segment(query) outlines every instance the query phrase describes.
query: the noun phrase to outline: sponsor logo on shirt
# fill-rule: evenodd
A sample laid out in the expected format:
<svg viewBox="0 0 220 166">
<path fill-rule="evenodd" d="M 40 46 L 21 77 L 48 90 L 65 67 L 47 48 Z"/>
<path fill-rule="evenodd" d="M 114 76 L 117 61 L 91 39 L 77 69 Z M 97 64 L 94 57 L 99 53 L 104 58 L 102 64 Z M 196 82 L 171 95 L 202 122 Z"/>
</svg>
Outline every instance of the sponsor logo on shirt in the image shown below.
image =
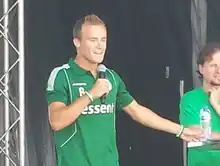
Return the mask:
<svg viewBox="0 0 220 166">
<path fill-rule="evenodd" d="M 72 83 L 72 86 L 86 86 L 88 84 L 84 83 Z"/>
<path fill-rule="evenodd" d="M 101 104 L 99 105 L 90 105 L 86 107 L 85 108 L 83 112 L 82 113 L 83 115 L 92 114 L 107 114 L 114 113 L 114 106 L 115 108 L 114 104 Z"/>
<path fill-rule="evenodd" d="M 94 114 L 109 114 L 114 113 L 115 107 L 115 105 L 113 104 L 91 104 L 85 107 L 83 112 L 82 113 L 83 115 Z M 85 95 L 85 91 L 83 87 L 79 87 L 79 95 L 81 96 Z"/>
</svg>

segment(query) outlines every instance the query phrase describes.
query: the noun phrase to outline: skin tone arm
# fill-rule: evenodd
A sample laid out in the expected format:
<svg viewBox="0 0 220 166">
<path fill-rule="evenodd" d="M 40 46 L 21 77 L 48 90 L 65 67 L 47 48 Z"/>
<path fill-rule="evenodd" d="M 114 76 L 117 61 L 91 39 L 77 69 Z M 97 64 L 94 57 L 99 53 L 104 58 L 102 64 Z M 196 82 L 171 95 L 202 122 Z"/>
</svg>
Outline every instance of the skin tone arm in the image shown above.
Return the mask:
<svg viewBox="0 0 220 166">
<path fill-rule="evenodd" d="M 85 95 L 76 100 L 75 102 L 68 106 L 62 103 L 58 102 L 54 102 L 49 105 L 49 121 L 52 128 L 56 131 L 60 130 L 66 127 L 71 124 L 79 117 L 81 113 L 87 105 L 91 102 L 88 96 Z M 144 125 L 155 129 L 164 131 L 175 134 L 179 133 L 181 127 L 180 125 L 165 119 L 152 112 L 151 110 L 140 105 L 135 101 L 134 101 L 123 109 L 135 120 L 143 124 Z M 94 86 L 89 92 L 93 97 L 95 99 L 100 97 L 104 94 L 109 92 L 109 85 L 108 80 L 104 79 L 98 79 Z M 186 128 L 185 128 L 182 133 L 181 138 L 187 141 L 192 141 L 197 140 L 197 137 L 199 137 L 198 132 L 192 131 Z"/>
<path fill-rule="evenodd" d="M 216 132 L 212 132 L 212 140 L 220 140 L 220 133 Z M 191 125 L 193 126 L 189 126 L 189 128 L 194 130 L 195 129 L 200 129 L 200 126 L 198 125 Z"/>
<path fill-rule="evenodd" d="M 70 105 L 68 106 L 61 102 L 54 102 L 49 105 L 49 122 L 53 130 L 57 131 L 62 129 L 68 126 L 74 122 L 80 115 L 83 111 L 86 106 L 90 104 L 91 100 L 90 99 L 87 95 L 84 95 L 79 98 Z M 108 87 L 109 85 L 108 80 L 104 79 L 98 79 L 95 84 L 94 86 L 89 92 L 92 96 L 94 100 L 97 98 L 98 98 L 104 94 L 109 92 L 109 88 Z"/>
<path fill-rule="evenodd" d="M 75 102 L 68 106 L 61 102 L 54 102 L 49 105 L 49 121 L 51 126 L 53 130 L 57 131 L 62 129 L 74 122 L 79 116 L 86 106 L 91 102 L 88 96 L 86 95 L 84 95 L 75 101 Z"/>
<path fill-rule="evenodd" d="M 132 102 L 132 103 L 125 107 L 124 106 L 124 111 L 128 113 L 131 117 L 131 118 L 145 126 L 150 127 L 154 129 L 164 131 L 172 134 L 176 134 L 180 132 L 181 127 L 180 125 L 168 120 L 161 117 L 156 114 L 149 109 L 140 105 L 135 101 Z M 188 141 L 196 141 L 199 139 L 200 135 L 199 136 L 200 130 L 200 128 L 198 131 L 198 128 L 190 130 L 191 129 L 185 128 L 183 131 L 182 135 L 180 137 L 185 140 Z"/>
<path fill-rule="evenodd" d="M 213 88 L 209 90 L 210 94 L 210 102 L 213 107 L 220 117 L 220 89 L 218 86 L 217 88 L 213 87 Z"/>
</svg>

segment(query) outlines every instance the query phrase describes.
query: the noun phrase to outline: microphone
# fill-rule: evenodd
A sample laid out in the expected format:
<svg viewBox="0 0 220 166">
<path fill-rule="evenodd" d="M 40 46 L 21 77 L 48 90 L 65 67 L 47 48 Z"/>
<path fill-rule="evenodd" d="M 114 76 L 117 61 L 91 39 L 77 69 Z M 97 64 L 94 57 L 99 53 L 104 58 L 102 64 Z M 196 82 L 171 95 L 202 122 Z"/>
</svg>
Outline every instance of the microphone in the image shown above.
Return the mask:
<svg viewBox="0 0 220 166">
<path fill-rule="evenodd" d="M 97 70 L 98 74 L 98 78 L 106 78 L 105 74 L 106 70 L 106 69 L 105 65 L 101 64 L 99 64 Z M 105 93 L 104 95 L 100 97 L 101 103 L 102 104 L 104 104 L 105 103 L 106 95 Z"/>
</svg>

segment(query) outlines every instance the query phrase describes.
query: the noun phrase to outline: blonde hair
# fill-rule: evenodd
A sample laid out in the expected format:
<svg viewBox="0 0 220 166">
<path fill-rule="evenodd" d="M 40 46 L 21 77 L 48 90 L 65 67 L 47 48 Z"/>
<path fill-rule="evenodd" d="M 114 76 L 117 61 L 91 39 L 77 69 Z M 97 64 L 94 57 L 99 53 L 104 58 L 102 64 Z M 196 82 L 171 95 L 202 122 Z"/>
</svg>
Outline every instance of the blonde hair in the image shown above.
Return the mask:
<svg viewBox="0 0 220 166">
<path fill-rule="evenodd" d="M 106 26 L 103 20 L 98 17 L 97 15 L 93 14 L 89 15 L 87 15 L 81 19 L 77 20 L 73 28 L 73 38 L 79 38 L 80 40 L 81 36 L 81 33 L 82 27 L 84 24 L 91 25 L 102 25 L 106 27 Z"/>
</svg>

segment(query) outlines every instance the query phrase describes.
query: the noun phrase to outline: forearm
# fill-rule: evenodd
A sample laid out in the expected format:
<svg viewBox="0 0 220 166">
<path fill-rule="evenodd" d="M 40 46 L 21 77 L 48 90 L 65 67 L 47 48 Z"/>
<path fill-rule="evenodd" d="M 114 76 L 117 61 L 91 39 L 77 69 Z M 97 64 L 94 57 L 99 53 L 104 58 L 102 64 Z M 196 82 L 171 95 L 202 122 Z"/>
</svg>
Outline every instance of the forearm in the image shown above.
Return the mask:
<svg viewBox="0 0 220 166">
<path fill-rule="evenodd" d="M 73 102 L 71 105 L 67 106 L 63 106 L 54 110 L 50 114 L 49 116 L 51 127 L 56 131 L 60 130 L 68 126 L 74 122 L 80 115 L 83 111 L 86 106 L 91 102 L 88 96 L 86 95 L 83 96 Z"/>
<path fill-rule="evenodd" d="M 220 105 L 219 101 L 214 98 L 213 97 L 212 95 L 210 98 L 210 103 L 218 115 L 220 116 Z"/>
<path fill-rule="evenodd" d="M 137 107 L 139 107 L 135 114 L 136 114 L 133 119 L 140 123 L 144 125 L 155 129 L 158 130 L 164 131 L 169 133 L 176 134 L 180 131 L 181 126 L 180 125 L 173 122 L 169 120 L 163 118 L 153 112 L 149 109 L 140 105 Z"/>
<path fill-rule="evenodd" d="M 218 132 L 212 132 L 212 140 L 220 140 L 220 133 Z"/>
</svg>

